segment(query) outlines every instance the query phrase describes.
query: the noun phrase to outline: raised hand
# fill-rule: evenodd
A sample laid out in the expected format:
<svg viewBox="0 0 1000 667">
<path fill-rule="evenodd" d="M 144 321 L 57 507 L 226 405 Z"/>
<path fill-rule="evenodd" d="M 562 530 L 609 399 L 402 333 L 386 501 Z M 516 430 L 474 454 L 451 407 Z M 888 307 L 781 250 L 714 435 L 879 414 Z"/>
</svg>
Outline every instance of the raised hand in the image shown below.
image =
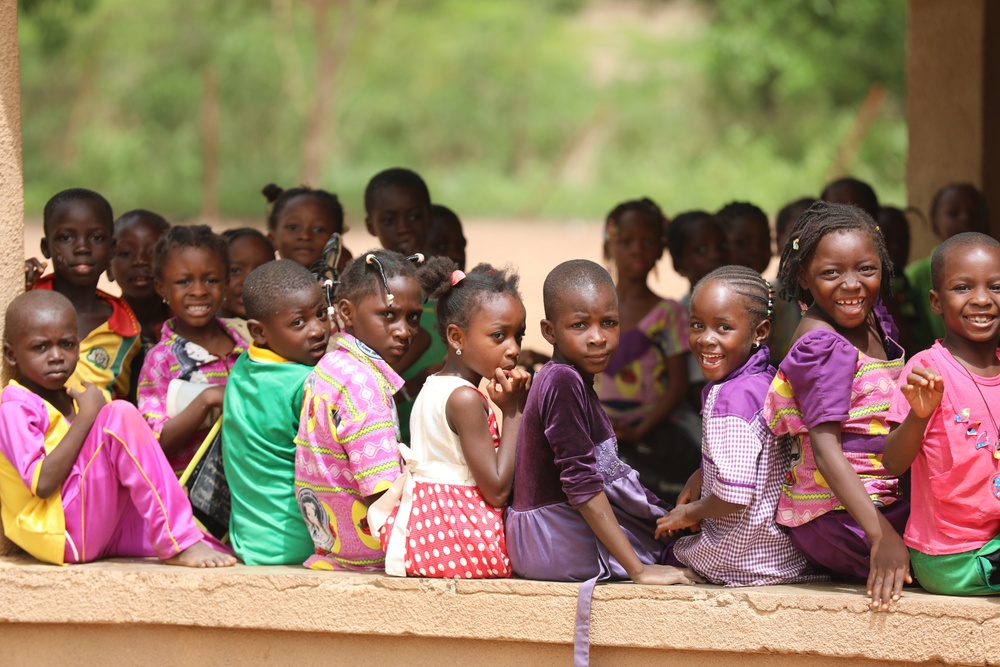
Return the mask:
<svg viewBox="0 0 1000 667">
<path fill-rule="evenodd" d="M 84 391 L 80 391 L 74 388 L 67 388 L 67 392 L 73 400 L 77 403 L 78 409 L 78 414 L 94 417 L 105 406 L 107 402 L 105 394 L 95 385 L 89 382 L 84 382 Z"/>
<path fill-rule="evenodd" d="M 525 370 L 518 368 L 509 371 L 509 375 L 497 367 L 493 378 L 489 379 L 486 387 L 491 401 L 501 410 L 505 417 L 517 414 L 523 411 L 526 401 L 531 379 L 531 375 Z"/>
<path fill-rule="evenodd" d="M 915 365 L 907 376 L 905 384 L 901 385 L 900 389 L 917 417 L 925 418 L 931 415 L 941 402 L 943 396 L 944 384 L 943 378 L 933 369 Z"/>
</svg>

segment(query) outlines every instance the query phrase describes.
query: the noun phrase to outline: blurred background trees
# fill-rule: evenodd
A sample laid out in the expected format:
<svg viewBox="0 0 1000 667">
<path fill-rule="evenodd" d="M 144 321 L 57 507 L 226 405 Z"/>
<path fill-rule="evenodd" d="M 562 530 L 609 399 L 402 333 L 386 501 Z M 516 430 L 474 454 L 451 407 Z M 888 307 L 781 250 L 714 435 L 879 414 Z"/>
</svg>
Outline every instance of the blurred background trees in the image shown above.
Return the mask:
<svg viewBox="0 0 1000 667">
<path fill-rule="evenodd" d="M 752 200 L 771 212 L 790 198 L 817 193 L 826 179 L 849 172 L 871 181 L 886 202 L 904 203 L 906 132 L 903 111 L 906 0 L 635 0 L 508 0 L 482 3 L 462 0 L 203 0 L 199 2 L 156 0 L 21 0 L 20 24 L 25 182 L 28 212 L 37 213 L 54 191 L 71 186 L 92 187 L 107 195 L 118 211 L 147 206 L 177 221 L 200 215 L 263 218 L 262 185 L 308 183 L 338 192 L 355 223 L 363 216 L 361 193 L 370 175 L 387 166 L 406 165 L 424 174 L 436 199 L 469 216 L 599 217 L 625 197 L 652 196 L 670 213 L 692 207 L 716 208 L 733 199 Z"/>
</svg>

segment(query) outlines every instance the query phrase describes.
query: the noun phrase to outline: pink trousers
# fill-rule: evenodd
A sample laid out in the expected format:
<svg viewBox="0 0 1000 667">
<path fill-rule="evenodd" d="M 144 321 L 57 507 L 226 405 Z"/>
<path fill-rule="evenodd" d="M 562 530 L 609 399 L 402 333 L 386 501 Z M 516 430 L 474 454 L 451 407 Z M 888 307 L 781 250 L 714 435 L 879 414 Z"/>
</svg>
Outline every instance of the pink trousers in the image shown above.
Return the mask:
<svg viewBox="0 0 1000 667">
<path fill-rule="evenodd" d="M 137 557 L 154 556 L 166 560 L 205 538 L 194 521 L 190 504 L 154 435 L 136 408 L 125 401 L 116 400 L 102 408 L 61 491 L 67 535 L 65 563 L 77 563 L 110 557 Z"/>
</svg>

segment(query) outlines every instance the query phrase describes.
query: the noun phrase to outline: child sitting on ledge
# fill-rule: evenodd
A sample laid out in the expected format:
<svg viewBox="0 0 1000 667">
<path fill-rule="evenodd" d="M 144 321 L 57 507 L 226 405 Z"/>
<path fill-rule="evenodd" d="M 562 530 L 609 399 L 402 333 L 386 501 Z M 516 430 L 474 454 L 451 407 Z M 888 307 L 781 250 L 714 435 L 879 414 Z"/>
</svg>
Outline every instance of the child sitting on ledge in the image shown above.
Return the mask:
<svg viewBox="0 0 1000 667">
<path fill-rule="evenodd" d="M 107 402 L 99 387 L 86 382 L 82 391 L 64 388 L 79 360 L 79 343 L 76 314 L 70 300 L 55 291 L 35 290 L 16 297 L 5 312 L 4 357 L 15 377 L 0 394 L 0 504 L 5 536 L 40 560 L 57 564 L 86 562 L 107 557 L 156 556 L 166 563 L 194 567 L 217 567 L 235 564 L 234 557 L 213 549 L 194 522 L 190 505 L 154 436 L 135 407 L 124 401 Z"/>
</svg>

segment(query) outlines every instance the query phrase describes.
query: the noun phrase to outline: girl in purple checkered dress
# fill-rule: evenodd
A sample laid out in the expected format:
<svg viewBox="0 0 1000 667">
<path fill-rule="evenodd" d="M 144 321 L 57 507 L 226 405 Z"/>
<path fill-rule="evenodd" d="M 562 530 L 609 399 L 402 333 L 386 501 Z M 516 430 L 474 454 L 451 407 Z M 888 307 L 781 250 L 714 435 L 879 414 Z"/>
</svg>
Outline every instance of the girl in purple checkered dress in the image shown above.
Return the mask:
<svg viewBox="0 0 1000 667">
<path fill-rule="evenodd" d="M 773 304 L 769 285 L 755 270 L 741 266 L 725 266 L 710 273 L 694 289 L 691 305 L 689 341 L 692 353 L 709 382 L 703 391 L 703 421 L 702 464 L 683 491 L 677 507 L 657 521 L 657 537 L 686 528 L 700 528 L 700 532 L 678 539 L 672 546 L 673 560 L 690 567 L 710 582 L 730 586 L 753 586 L 821 580 L 823 576 L 813 575 L 805 558 L 794 548 L 785 530 L 775 522 L 775 509 L 791 451 L 783 439 L 771 433 L 762 417 L 763 402 L 776 371 L 769 363 L 769 352 L 764 343 L 770 331 Z"/>
</svg>

